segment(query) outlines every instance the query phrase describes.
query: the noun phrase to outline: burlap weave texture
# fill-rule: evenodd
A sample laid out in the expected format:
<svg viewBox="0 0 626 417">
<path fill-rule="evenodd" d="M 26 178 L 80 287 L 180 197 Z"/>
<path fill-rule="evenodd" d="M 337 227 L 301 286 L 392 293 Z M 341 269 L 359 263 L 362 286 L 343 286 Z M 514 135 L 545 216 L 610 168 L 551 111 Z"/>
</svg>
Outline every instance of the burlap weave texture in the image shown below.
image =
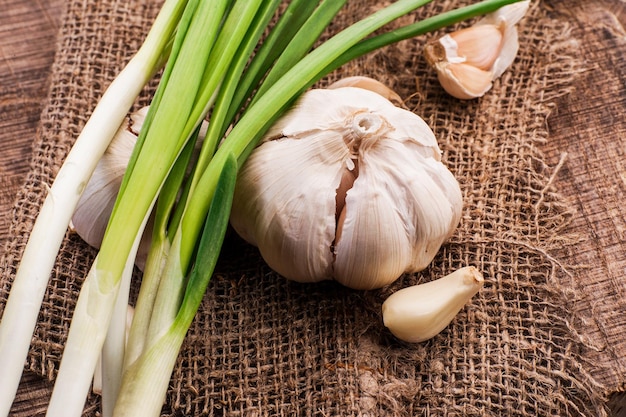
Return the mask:
<svg viewBox="0 0 626 417">
<path fill-rule="evenodd" d="M 443 151 L 443 159 L 461 183 L 465 207 L 459 228 L 425 272 L 403 277 L 386 289 L 369 292 L 352 291 L 333 283 L 304 285 L 288 282 L 267 267 L 255 250 L 230 233 L 203 305 L 189 333 L 175 369 L 164 412 L 169 415 L 280 416 L 528 416 L 604 415 L 601 398 L 584 372 L 580 357 L 584 350 L 570 329 L 566 301 L 554 278 L 566 271 L 550 250 L 569 242 L 560 232 L 567 222 L 569 212 L 549 183 L 553 169 L 544 165 L 540 148 L 548 136 L 544 124 L 554 98 L 565 93 L 575 65 L 575 51 L 568 49 L 567 28 L 551 19 L 543 2 L 533 2 L 528 16 L 520 24 L 521 47 L 518 59 L 484 98 L 464 103 L 444 95 L 421 53 L 428 36 L 403 42 L 349 64 L 320 84 L 348 75 L 369 75 L 389 84 L 406 100 L 404 105 L 424 118 L 434 130 Z M 144 0 L 69 0 L 66 5 L 48 101 L 35 142 L 31 169 L 15 207 L 10 240 L 2 257 L 0 299 L 4 304 L 30 229 L 49 184 L 104 89 L 140 44 L 161 3 Z M 469 264 L 476 265 L 486 277 L 486 286 L 444 332 L 424 344 L 402 344 L 389 335 L 381 323 L 380 306 L 386 296 L 404 286 L 430 280 Z M 68 233 L 54 269 L 27 364 L 30 369 L 54 380 L 78 290 L 95 253 L 76 236 Z M 336 30 L 384 3 L 375 1 L 351 0 L 331 30 Z M 406 23 L 465 2 L 439 1 L 404 19 Z M 90 399 L 86 415 L 95 415 L 96 397 Z M 147 103 L 148 91 L 137 105 Z"/>
</svg>

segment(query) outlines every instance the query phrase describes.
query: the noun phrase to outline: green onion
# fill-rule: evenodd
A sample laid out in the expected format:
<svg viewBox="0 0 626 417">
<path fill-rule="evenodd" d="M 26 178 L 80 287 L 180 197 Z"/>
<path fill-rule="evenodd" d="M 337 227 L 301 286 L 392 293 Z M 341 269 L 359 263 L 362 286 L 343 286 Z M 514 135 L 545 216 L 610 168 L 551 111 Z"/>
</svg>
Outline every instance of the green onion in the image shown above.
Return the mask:
<svg viewBox="0 0 626 417">
<path fill-rule="evenodd" d="M 42 301 L 57 254 L 84 186 L 89 179 L 96 165 L 143 87 L 164 63 L 171 45 L 171 39 L 186 3 L 182 0 L 166 0 L 141 48 L 106 90 L 68 155 L 48 193 L 31 232 L 13 283 L 0 324 L 0 416 L 8 415 L 12 401 L 17 390 Z"/>
<path fill-rule="evenodd" d="M 197 261 L 191 271 L 181 306 L 174 319 L 147 347 L 140 357 L 126 369 L 122 385 L 124 389 L 118 399 L 115 411 L 115 416 L 159 415 L 175 362 L 187 331 L 199 307 L 211 276 L 207 271 L 213 271 L 219 255 L 221 245 L 226 231 L 234 190 L 237 171 L 236 159 L 231 155 L 226 158 L 219 177 L 214 197 L 210 206 L 204 226 L 197 253 Z"/>
<path fill-rule="evenodd" d="M 15 393 L 39 308 L 32 308 L 34 298 L 40 304 L 55 256 L 80 194 L 80 185 L 85 183 L 138 93 L 169 54 L 168 60 L 125 175 L 101 248 L 80 292 L 48 412 L 50 416 L 80 415 L 101 348 L 105 345 L 108 388 L 103 391 L 103 415 L 159 415 L 178 352 L 211 277 L 227 225 L 237 171 L 275 120 L 308 88 L 331 71 L 350 60 L 388 44 L 491 11 L 519 0 L 488 0 L 375 36 L 369 36 L 390 22 L 422 6 L 432 0 L 400 0 L 359 21 L 310 51 L 346 0 L 292 1 L 260 46 L 260 42 L 281 1 L 277 0 L 167 0 L 143 46 L 102 98 L 57 177 L 34 227 L 0 324 L 0 415 L 7 415 L 11 397 Z M 126 350 L 123 334 L 131 272 L 138 243 L 153 210 L 154 220 L 151 246 Z M 210 127 L 197 160 L 191 157 L 200 123 L 208 114 Z M 83 136 L 93 141 L 93 134 L 98 134 L 96 149 L 85 148 Z M 85 164 L 84 154 L 96 156 Z M 107 333 L 114 336 L 105 344 Z M 41 239 L 42 234 L 54 237 Z"/>
</svg>

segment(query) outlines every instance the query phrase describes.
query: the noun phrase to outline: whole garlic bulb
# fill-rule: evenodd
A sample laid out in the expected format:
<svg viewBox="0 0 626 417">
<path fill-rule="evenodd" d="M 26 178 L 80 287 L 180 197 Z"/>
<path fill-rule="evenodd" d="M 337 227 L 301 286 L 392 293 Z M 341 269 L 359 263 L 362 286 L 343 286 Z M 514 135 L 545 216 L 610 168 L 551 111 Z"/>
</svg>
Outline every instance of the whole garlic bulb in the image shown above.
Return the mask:
<svg viewBox="0 0 626 417">
<path fill-rule="evenodd" d="M 354 289 L 374 289 L 391 283 L 403 273 L 422 270 L 430 263 L 442 244 L 454 230 L 460 219 L 462 196 L 456 179 L 441 161 L 440 151 L 433 132 L 420 117 L 411 112 L 397 107 L 377 93 L 360 88 L 345 87 L 341 88 L 310 90 L 272 127 L 241 169 L 236 187 L 230 223 L 241 237 L 258 248 L 268 265 L 286 278 L 302 282 L 313 282 L 332 279 Z"/>
<path fill-rule="evenodd" d="M 425 56 L 427 61 L 437 72 L 439 82 L 446 92 L 459 99 L 470 99 L 483 96 L 487 91 L 491 89 L 493 80 L 499 78 L 502 74 L 513 62 L 517 54 L 519 47 L 516 24 L 525 14 L 529 7 L 530 1 L 526 0 L 505 6 L 485 16 L 474 25 L 445 35 L 436 41 L 428 44 L 425 49 Z"/>
</svg>

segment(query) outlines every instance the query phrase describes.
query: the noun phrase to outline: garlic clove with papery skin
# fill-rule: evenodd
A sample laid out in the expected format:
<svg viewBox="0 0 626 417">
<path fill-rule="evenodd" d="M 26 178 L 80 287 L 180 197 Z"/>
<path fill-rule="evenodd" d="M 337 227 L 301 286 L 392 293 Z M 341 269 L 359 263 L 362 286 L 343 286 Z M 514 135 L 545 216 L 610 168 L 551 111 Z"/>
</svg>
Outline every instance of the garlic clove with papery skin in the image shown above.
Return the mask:
<svg viewBox="0 0 626 417">
<path fill-rule="evenodd" d="M 386 299 L 382 306 L 383 324 L 399 339 L 407 342 L 418 343 L 430 339 L 446 328 L 458 313 L 483 286 L 484 278 L 475 267 L 469 266 L 457 270 L 450 274 L 436 280 L 402 289 L 394 293 Z"/>
<path fill-rule="evenodd" d="M 517 54 L 519 47 L 518 37 L 516 25 L 529 8 L 530 0 L 525 0 L 505 6 L 485 16 L 473 26 L 445 35 L 436 41 L 428 44 L 425 48 L 425 56 L 428 63 L 437 71 L 438 79 L 444 90 L 454 97 L 461 99 L 471 99 L 483 96 L 492 86 L 492 82 L 501 76 L 504 71 L 512 64 Z"/>
<path fill-rule="evenodd" d="M 386 132 L 386 140 L 380 140 L 375 135 L 368 139 L 377 142 L 370 145 L 363 141 L 361 147 L 371 146 L 360 160 L 358 175 L 346 197 L 346 218 L 337 226 L 338 236 L 336 244 L 335 279 L 350 288 L 359 288 L 360 282 L 392 282 L 404 272 L 421 270 L 429 264 L 443 242 L 459 222 L 450 201 L 458 201 L 456 181 L 445 167 L 431 155 L 421 153 L 427 150 L 407 137 L 408 132 L 398 130 Z M 393 126 L 406 125 L 405 114 L 397 114 L 398 118 L 388 117 L 387 122 Z M 376 118 L 369 113 L 364 119 Z M 414 223 L 416 219 L 429 219 L 421 222 Z M 358 254 L 353 253 L 352 248 L 358 248 Z M 367 257 L 371 262 L 363 262 Z M 375 261 L 376 267 L 370 265 Z"/>
<path fill-rule="evenodd" d="M 420 116 L 395 106 L 379 94 L 360 88 L 311 89 L 303 95 L 291 110 L 276 122 L 242 167 L 237 181 L 230 223 L 242 238 L 257 246 L 268 265 L 286 278 L 302 282 L 311 282 L 334 279 L 351 288 L 360 289 L 379 288 L 397 279 L 402 273 L 418 271 L 426 267 L 459 222 L 462 203 L 458 182 L 441 161 L 440 151 L 433 133 Z"/>
</svg>

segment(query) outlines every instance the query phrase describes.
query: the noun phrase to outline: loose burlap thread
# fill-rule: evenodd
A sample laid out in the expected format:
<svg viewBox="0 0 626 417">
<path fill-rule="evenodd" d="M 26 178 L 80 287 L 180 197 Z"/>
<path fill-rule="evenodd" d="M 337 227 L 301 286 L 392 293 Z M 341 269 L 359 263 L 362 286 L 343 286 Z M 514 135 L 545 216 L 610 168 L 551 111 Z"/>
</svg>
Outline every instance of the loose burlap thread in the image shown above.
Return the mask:
<svg viewBox="0 0 626 417">
<path fill-rule="evenodd" d="M 232 233 L 228 234 L 215 274 L 180 354 L 164 407 L 164 415 L 263 416 L 557 416 L 594 416 L 606 414 L 601 395 L 583 367 L 584 346 L 568 323 L 567 300 L 555 277 L 568 271 L 550 251 L 571 241 L 561 233 L 571 213 L 549 181 L 554 169 L 545 165 L 540 147 L 549 138 L 544 124 L 555 98 L 566 93 L 576 66 L 575 52 L 567 40 L 567 26 L 551 18 L 543 2 L 533 2 L 528 15 L 519 25 L 521 45 L 517 60 L 483 99 L 461 102 L 444 94 L 422 56 L 422 48 L 432 34 L 399 43 L 351 63 L 325 79 L 321 85 L 346 75 L 369 75 L 386 83 L 406 99 L 405 106 L 423 117 L 433 129 L 443 150 L 443 159 L 460 182 L 465 204 L 460 226 L 425 272 L 404 276 L 384 290 L 366 292 L 350 290 L 331 282 L 304 285 L 287 281 L 266 267 L 255 248 L 248 246 Z M 135 0 L 67 0 L 48 99 L 33 146 L 32 166 L 15 204 L 10 237 L 2 257 L 0 299 L 4 307 L 22 252 L 47 189 L 104 89 L 139 46 L 161 3 Z M 441 334 L 422 344 L 408 345 L 393 338 L 382 325 L 380 307 L 386 296 L 403 287 L 435 279 L 465 265 L 475 265 L 485 274 L 486 286 Z M 26 367 L 54 381 L 78 291 L 96 253 L 75 235 L 67 233 L 50 279 Z M 380 6 L 383 2 L 350 0 L 327 35 Z M 426 7 L 402 20 L 404 24 L 463 3 L 447 0 Z M 97 415 L 98 397 L 90 396 L 84 415 Z M 147 104 L 153 84 L 138 101 L 137 105 Z"/>
</svg>

